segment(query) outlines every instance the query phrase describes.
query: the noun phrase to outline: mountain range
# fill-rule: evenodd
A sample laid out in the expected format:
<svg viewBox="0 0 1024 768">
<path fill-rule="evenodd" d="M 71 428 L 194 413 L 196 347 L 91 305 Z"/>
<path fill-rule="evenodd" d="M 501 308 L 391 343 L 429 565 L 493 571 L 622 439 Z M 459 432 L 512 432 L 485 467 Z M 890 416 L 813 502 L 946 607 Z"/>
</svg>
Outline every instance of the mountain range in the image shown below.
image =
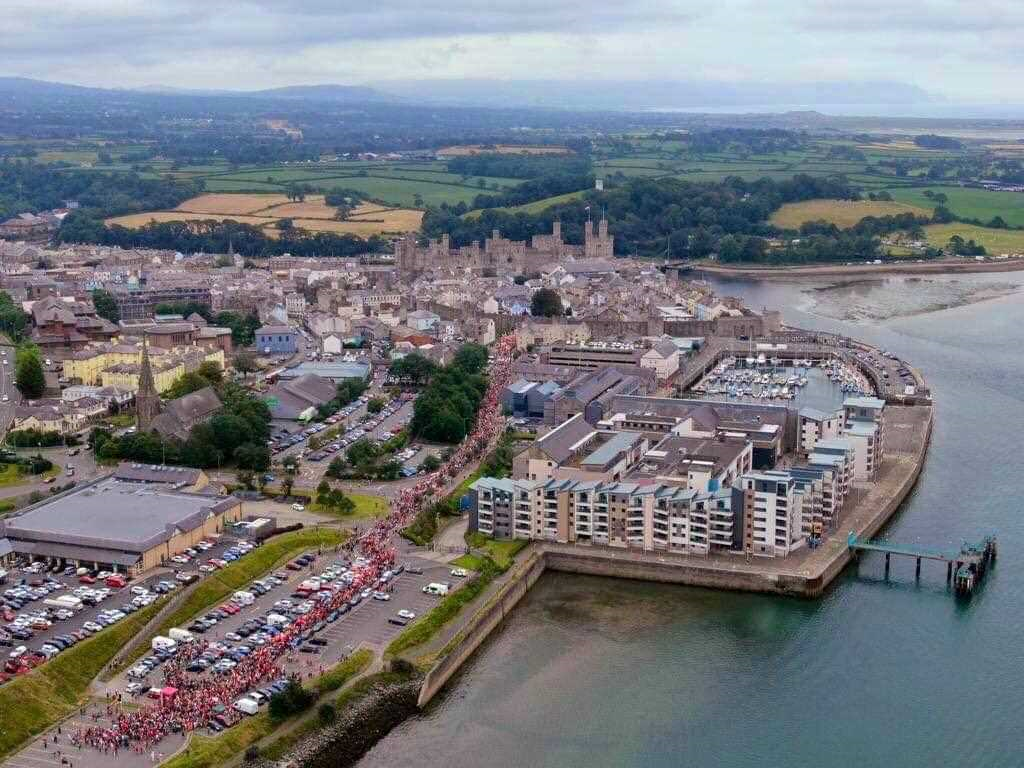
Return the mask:
<svg viewBox="0 0 1024 768">
<path fill-rule="evenodd" d="M 0 97 L 82 97 L 108 95 L 125 95 L 223 97 L 332 103 L 381 103 L 428 104 L 474 107 L 537 107 L 562 109 L 624 111 L 748 108 L 752 111 L 768 111 L 797 104 L 811 109 L 827 105 L 889 104 L 898 105 L 942 102 L 937 97 L 913 85 L 897 82 L 826 82 L 789 84 L 663 80 L 657 81 L 486 80 L 480 79 L 389 80 L 367 85 L 296 85 L 248 91 L 220 89 L 189 89 L 157 84 L 133 89 L 104 89 L 16 77 L 0 77 Z"/>
</svg>

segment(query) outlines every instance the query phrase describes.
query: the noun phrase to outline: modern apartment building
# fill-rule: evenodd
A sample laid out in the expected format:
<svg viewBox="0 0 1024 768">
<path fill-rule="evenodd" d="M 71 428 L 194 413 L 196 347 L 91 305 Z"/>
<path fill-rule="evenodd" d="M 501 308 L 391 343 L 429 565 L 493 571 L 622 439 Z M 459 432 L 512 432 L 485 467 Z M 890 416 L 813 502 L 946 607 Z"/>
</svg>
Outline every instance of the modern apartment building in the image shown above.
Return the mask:
<svg viewBox="0 0 1024 768">
<path fill-rule="evenodd" d="M 474 501 L 471 522 L 481 533 L 497 537 L 590 544 L 647 551 L 661 551 L 705 555 L 715 551 L 741 551 L 742 539 L 738 512 L 742 507 L 742 494 L 730 487 L 713 493 L 703 493 L 673 485 L 562 480 L 541 481 L 481 478 L 470 487 Z"/>
<path fill-rule="evenodd" d="M 803 545 L 803 494 L 799 489 L 796 479 L 787 472 L 765 471 L 748 473 L 740 478 L 739 485 L 743 495 L 743 549 L 747 554 L 772 557 L 785 556 Z"/>
</svg>

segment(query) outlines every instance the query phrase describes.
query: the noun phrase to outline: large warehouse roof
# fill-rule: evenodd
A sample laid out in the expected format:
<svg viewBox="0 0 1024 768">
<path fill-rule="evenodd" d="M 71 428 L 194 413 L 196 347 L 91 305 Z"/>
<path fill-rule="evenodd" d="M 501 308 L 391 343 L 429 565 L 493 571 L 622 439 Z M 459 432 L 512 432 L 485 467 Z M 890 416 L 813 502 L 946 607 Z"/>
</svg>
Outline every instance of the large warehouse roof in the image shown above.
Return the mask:
<svg viewBox="0 0 1024 768">
<path fill-rule="evenodd" d="M 69 546 L 142 553 L 181 532 L 199 527 L 205 519 L 240 504 L 240 499 L 233 497 L 212 497 L 141 486 L 107 477 L 73 491 L 35 505 L 23 512 L 0 521 L 0 537 L 7 536 L 19 551 L 23 549 L 20 542 L 46 542 Z"/>
</svg>

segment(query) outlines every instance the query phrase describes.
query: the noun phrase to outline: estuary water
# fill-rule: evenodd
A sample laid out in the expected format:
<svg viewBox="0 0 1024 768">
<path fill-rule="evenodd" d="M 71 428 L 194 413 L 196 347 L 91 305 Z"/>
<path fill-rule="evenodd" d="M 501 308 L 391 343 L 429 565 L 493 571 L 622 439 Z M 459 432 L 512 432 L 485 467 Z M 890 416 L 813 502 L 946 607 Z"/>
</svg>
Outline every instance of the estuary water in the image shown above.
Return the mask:
<svg viewBox="0 0 1024 768">
<path fill-rule="evenodd" d="M 927 466 L 912 496 L 883 533 L 900 542 L 954 546 L 992 531 L 999 534 L 1000 559 L 981 590 L 968 602 L 959 602 L 946 590 L 944 566 L 925 562 L 920 583 L 915 583 L 912 561 L 895 560 L 887 582 L 881 558 L 869 557 L 845 572 L 821 601 L 806 601 L 556 574 L 546 575 L 431 709 L 394 730 L 359 763 L 362 768 L 481 766 L 692 766 L 818 768 L 846 766 L 1019 766 L 1024 764 L 1024 492 L 1024 292 L 1024 273 L 919 279 L 894 278 L 858 284 L 717 282 L 719 293 L 743 296 L 751 307 L 778 307 L 789 324 L 848 333 L 896 353 L 920 367 L 932 388 L 938 412 Z"/>
</svg>

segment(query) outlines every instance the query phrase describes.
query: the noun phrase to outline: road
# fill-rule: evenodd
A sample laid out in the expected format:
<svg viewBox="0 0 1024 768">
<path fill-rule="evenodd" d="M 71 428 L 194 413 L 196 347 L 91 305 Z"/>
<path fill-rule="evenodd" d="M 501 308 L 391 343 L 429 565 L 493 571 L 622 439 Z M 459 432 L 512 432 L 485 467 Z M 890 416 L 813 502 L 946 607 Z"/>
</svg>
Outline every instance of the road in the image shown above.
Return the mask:
<svg viewBox="0 0 1024 768">
<path fill-rule="evenodd" d="M 0 347 L 0 359 L 4 364 L 0 366 L 0 439 L 5 435 L 13 419 L 16 406 L 21 401 L 21 397 L 14 383 L 14 367 L 15 347 L 9 343 L 2 343 Z"/>
<path fill-rule="evenodd" d="M 16 453 L 22 456 L 29 456 L 39 454 L 48 459 L 61 469 L 53 484 L 44 482 L 42 476 L 27 478 L 25 483 L 0 488 L 0 499 L 14 498 L 28 494 L 33 491 L 48 492 L 52 486 L 65 484 L 73 480 L 79 484 L 106 473 L 110 469 L 97 467 L 93 454 L 83 446 L 79 446 L 77 455 L 72 457 L 67 455 L 68 449 L 63 447 L 45 448 L 16 448 Z M 73 468 L 75 473 L 71 476 L 66 475 L 66 467 L 69 463 Z"/>
</svg>

